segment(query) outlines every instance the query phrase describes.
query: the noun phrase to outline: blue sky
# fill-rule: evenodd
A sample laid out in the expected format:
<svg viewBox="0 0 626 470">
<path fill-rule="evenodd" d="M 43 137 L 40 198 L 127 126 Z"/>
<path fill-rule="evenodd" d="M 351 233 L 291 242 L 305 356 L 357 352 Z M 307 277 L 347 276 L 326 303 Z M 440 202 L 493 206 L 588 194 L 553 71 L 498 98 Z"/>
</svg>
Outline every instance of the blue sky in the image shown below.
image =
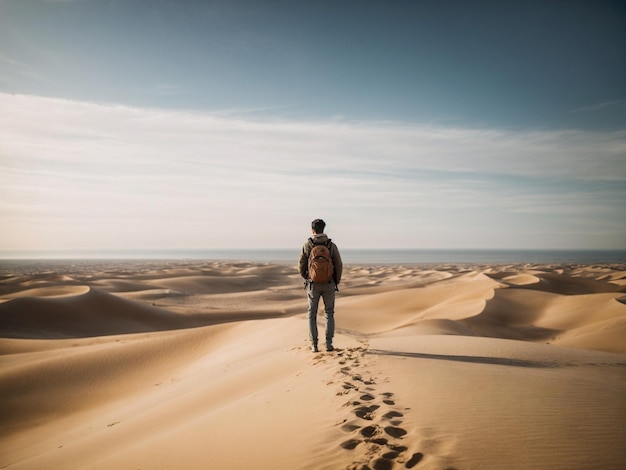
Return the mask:
<svg viewBox="0 0 626 470">
<path fill-rule="evenodd" d="M 623 2 L 595 1 L 582 2 L 280 1 L 0 0 L 0 250 L 163 248 L 282 248 L 300 245 L 313 218 L 324 217 L 331 237 L 345 247 L 486 248 L 626 248 L 626 7 Z"/>
</svg>

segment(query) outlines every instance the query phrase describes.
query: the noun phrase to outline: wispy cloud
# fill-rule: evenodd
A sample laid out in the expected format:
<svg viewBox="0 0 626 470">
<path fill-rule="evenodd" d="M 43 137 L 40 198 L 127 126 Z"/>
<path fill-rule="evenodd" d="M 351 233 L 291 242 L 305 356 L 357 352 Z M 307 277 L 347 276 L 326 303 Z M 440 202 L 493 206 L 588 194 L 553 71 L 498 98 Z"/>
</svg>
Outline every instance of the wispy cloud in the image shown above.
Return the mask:
<svg viewBox="0 0 626 470">
<path fill-rule="evenodd" d="M 0 94 L 0 219 L 6 229 L 0 237 L 0 246 L 8 248 L 156 246 L 297 246 L 310 218 L 321 216 L 330 219 L 344 242 L 359 246 L 514 246 L 546 243 L 538 238 L 517 239 L 511 230 L 523 221 L 529 231 L 544 234 L 547 213 L 556 234 L 566 226 L 559 226 L 559 216 L 570 218 L 603 220 L 593 208 L 603 206 L 602 218 L 622 221 L 601 243 L 614 244 L 626 231 L 626 197 L 623 183 L 626 178 L 626 132 L 599 133 L 575 131 L 541 132 L 512 132 L 369 122 L 291 122 L 197 112 L 146 109 Z"/>
<path fill-rule="evenodd" d="M 618 106 L 622 106 L 626 104 L 626 100 L 615 100 L 611 101 L 602 102 L 597 104 L 586 106 L 581 107 L 573 110 L 571 114 L 578 113 L 595 112 L 614 107 Z"/>
<path fill-rule="evenodd" d="M 158 96 L 164 96 L 177 95 L 182 93 L 182 88 L 177 85 L 166 83 L 161 83 L 156 85 L 152 88 L 152 92 Z"/>
</svg>

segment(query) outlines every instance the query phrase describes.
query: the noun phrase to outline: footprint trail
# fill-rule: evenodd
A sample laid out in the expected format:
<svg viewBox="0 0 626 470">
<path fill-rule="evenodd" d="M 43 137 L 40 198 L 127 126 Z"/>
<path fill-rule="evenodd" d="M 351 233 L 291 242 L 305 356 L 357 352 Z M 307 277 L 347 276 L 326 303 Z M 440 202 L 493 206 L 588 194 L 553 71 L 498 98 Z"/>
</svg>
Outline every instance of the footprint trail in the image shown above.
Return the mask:
<svg viewBox="0 0 626 470">
<path fill-rule="evenodd" d="M 340 378 L 328 384 L 340 383 L 337 394 L 347 398 L 340 412 L 345 416 L 337 424 L 345 438 L 338 446 L 345 451 L 353 454 L 353 462 L 344 468 L 348 470 L 385 470 L 393 468 L 414 468 L 425 458 L 423 453 L 409 447 L 404 438 L 409 432 L 403 425 L 404 413 L 410 409 L 400 406 L 394 393 L 380 386 L 381 379 L 367 370 L 368 365 L 365 357 L 366 347 L 356 347 L 337 351 L 338 369 L 334 375 Z"/>
</svg>

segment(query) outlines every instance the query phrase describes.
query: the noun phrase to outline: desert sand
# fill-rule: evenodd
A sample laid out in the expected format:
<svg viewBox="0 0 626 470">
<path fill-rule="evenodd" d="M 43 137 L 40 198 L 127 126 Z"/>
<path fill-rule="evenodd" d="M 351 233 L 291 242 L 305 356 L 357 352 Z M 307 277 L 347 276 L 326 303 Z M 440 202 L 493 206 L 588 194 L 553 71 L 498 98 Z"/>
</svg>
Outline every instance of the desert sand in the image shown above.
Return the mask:
<svg viewBox="0 0 626 470">
<path fill-rule="evenodd" d="M 294 265 L 188 261 L 133 262 L 97 261 L 0 263 L 0 469 L 458 469 L 626 469 L 626 266 L 508 265 L 347 266 L 336 306 L 336 351 L 316 353 L 309 351 L 304 290 Z"/>
</svg>

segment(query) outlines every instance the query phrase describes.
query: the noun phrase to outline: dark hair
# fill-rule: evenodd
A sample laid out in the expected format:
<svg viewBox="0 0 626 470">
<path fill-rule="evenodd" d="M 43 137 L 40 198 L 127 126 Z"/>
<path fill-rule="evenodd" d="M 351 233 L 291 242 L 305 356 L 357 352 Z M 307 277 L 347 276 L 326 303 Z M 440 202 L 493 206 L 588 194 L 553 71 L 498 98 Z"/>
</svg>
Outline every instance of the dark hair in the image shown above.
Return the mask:
<svg viewBox="0 0 626 470">
<path fill-rule="evenodd" d="M 320 234 L 323 233 L 326 225 L 324 221 L 321 219 L 316 219 L 314 220 L 313 220 L 311 225 L 316 234 Z"/>
</svg>

